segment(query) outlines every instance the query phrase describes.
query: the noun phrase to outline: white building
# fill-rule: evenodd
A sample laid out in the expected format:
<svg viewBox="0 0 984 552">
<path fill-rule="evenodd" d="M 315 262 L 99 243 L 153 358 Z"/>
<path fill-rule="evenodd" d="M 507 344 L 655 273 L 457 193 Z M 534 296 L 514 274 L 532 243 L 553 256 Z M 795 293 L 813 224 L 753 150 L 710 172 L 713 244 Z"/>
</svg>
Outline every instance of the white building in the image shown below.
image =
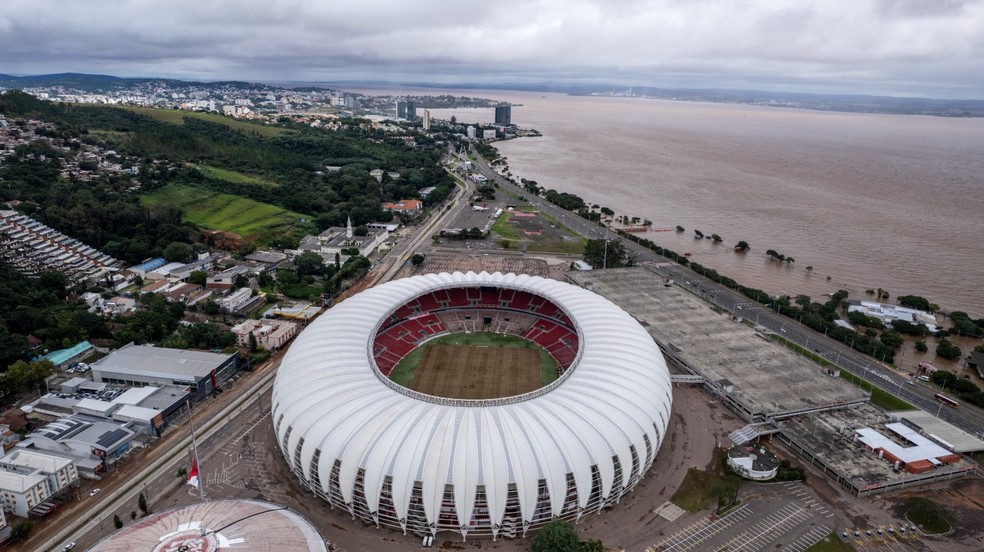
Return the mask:
<svg viewBox="0 0 984 552">
<path fill-rule="evenodd" d="M 467 138 L 470 140 L 475 140 L 477 136 L 477 129 L 473 126 L 468 126 L 467 129 Z"/>
<path fill-rule="evenodd" d="M 373 229 L 365 236 L 355 236 L 350 218 L 346 228 L 333 227 L 328 229 L 316 236 L 305 236 L 295 254 L 300 254 L 308 251 L 318 253 L 329 262 L 334 262 L 334 255 L 339 255 L 345 257 L 342 250 L 357 249 L 360 256 L 368 256 L 389 237 L 389 232 L 384 229 Z"/>
<path fill-rule="evenodd" d="M 483 139 L 486 140 L 494 140 L 496 137 L 496 132 L 493 128 L 489 130 L 483 130 Z"/>
<path fill-rule="evenodd" d="M 0 492 L 3 498 L 3 510 L 10 512 L 19 517 L 27 518 L 30 510 L 48 498 L 46 477 L 39 475 L 25 475 L 3 471 L 0 471 Z"/>
<path fill-rule="evenodd" d="M 216 300 L 216 302 L 220 308 L 232 313 L 249 302 L 252 297 L 252 289 L 248 288 L 240 288 L 227 296 Z"/>
<path fill-rule="evenodd" d="M 247 348 L 250 344 L 250 334 L 255 339 L 258 346 L 270 351 L 279 350 L 291 339 L 299 333 L 299 325 L 289 321 L 268 319 L 263 321 L 257 320 L 248 320 L 235 326 L 230 330 L 237 336 L 237 345 Z"/>
<path fill-rule="evenodd" d="M 861 300 L 859 301 L 851 301 L 848 307 L 848 312 L 860 312 L 866 315 L 880 320 L 889 327 L 895 320 L 902 320 L 909 323 L 926 325 L 929 332 L 934 333 L 938 330 L 936 317 L 931 313 L 901 306 Z"/>
<path fill-rule="evenodd" d="M 763 481 L 774 478 L 778 469 L 778 460 L 776 456 L 762 447 L 755 445 L 738 445 L 728 451 L 727 463 L 735 472 L 750 480 Z"/>
<path fill-rule="evenodd" d="M 53 496 L 79 481 L 79 475 L 74 461 L 70 458 L 49 454 L 42 451 L 18 448 L 0 460 L 0 470 L 10 473 L 15 473 L 23 475 L 35 475 L 45 477 L 48 496 Z"/>
</svg>

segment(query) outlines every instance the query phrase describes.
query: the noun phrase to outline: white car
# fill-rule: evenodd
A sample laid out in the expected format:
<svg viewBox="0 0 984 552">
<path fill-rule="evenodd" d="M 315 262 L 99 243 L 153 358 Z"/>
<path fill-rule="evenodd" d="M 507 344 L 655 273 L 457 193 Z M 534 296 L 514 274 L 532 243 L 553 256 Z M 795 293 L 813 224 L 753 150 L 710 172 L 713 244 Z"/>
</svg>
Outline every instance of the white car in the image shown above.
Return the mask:
<svg viewBox="0 0 984 552">
<path fill-rule="evenodd" d="M 95 496 L 100 493 L 101 489 L 100 488 L 96 488 L 91 491 L 89 496 L 91 497 Z"/>
<path fill-rule="evenodd" d="M 76 544 L 75 542 L 70 542 L 64 546 L 62 550 L 63 550 L 63 552 L 71 550 L 75 548 Z"/>
</svg>

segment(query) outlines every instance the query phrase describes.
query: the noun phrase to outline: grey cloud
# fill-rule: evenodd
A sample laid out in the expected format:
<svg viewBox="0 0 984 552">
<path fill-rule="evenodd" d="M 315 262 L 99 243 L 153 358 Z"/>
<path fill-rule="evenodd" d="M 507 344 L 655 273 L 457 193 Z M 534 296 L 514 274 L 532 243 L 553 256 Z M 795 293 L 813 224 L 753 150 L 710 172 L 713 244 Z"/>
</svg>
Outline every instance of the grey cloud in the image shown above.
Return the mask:
<svg viewBox="0 0 984 552">
<path fill-rule="evenodd" d="M 605 2 L 598 0 L 465 2 L 368 0 L 350 3 L 298 1 L 108 1 L 5 0 L 0 16 L 0 72 L 31 74 L 72 70 L 132 76 L 162 75 L 182 78 L 300 80 L 360 78 L 426 80 L 433 78 L 488 82 L 542 78 L 622 81 L 658 86 L 668 77 L 706 87 L 708 83 L 748 82 L 748 87 L 814 86 L 819 89 L 848 85 L 860 92 L 984 97 L 984 76 L 979 60 L 984 58 L 984 0 L 847 0 L 804 3 L 798 0 L 751 0 L 747 2 L 636 0 Z"/>
</svg>

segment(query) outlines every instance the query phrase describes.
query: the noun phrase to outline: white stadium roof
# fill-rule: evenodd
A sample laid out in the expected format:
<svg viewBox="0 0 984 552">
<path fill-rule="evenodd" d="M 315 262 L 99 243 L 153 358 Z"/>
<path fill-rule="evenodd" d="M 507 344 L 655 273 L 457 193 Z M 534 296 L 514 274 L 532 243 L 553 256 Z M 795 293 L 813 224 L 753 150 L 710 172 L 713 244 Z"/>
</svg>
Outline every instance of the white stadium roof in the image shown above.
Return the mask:
<svg viewBox="0 0 984 552">
<path fill-rule="evenodd" d="M 273 418 L 281 450 L 303 483 L 331 502 L 371 522 L 420 533 L 451 529 L 509 535 L 513 523 L 522 532 L 560 516 L 571 520 L 614 503 L 649 470 L 666 432 L 671 406 L 671 381 L 660 349 L 637 321 L 611 302 L 587 290 L 557 281 L 524 275 L 473 273 L 432 274 L 402 279 L 369 289 L 333 307 L 301 333 L 281 363 L 274 388 Z M 382 322 L 400 306 L 425 293 L 447 288 L 477 286 L 523 290 L 548 299 L 563 309 L 574 322 L 581 348 L 572 366 L 555 382 L 526 395 L 488 400 L 466 400 L 427 396 L 401 387 L 379 373 L 372 358 L 373 337 Z M 448 528 L 451 510 L 461 525 Z"/>
</svg>

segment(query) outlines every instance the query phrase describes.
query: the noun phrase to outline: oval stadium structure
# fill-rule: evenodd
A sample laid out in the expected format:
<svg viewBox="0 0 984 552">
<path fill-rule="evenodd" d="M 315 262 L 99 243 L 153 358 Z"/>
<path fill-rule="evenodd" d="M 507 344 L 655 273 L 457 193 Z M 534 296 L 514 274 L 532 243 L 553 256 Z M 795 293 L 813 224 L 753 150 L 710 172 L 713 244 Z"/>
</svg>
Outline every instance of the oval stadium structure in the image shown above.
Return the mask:
<svg viewBox="0 0 984 552">
<path fill-rule="evenodd" d="M 651 466 L 667 431 L 671 405 L 671 382 L 663 356 L 645 329 L 626 312 L 593 292 L 558 281 L 525 275 L 470 273 L 420 275 L 390 282 L 357 294 L 329 310 L 301 333 L 282 361 L 274 385 L 272 408 L 274 428 L 282 454 L 303 485 L 330 503 L 371 524 L 396 528 L 421 536 L 448 530 L 478 537 L 517 537 L 556 518 L 574 521 L 613 504 L 636 485 Z M 389 379 L 399 362 L 425 342 L 444 336 L 482 332 L 510 335 L 552 358 L 550 382 L 539 384 L 539 365 L 534 387 L 484 396 L 484 389 L 447 389 L 449 379 L 434 379 L 428 393 Z M 491 387 L 509 390 L 507 369 L 491 361 Z"/>
</svg>

